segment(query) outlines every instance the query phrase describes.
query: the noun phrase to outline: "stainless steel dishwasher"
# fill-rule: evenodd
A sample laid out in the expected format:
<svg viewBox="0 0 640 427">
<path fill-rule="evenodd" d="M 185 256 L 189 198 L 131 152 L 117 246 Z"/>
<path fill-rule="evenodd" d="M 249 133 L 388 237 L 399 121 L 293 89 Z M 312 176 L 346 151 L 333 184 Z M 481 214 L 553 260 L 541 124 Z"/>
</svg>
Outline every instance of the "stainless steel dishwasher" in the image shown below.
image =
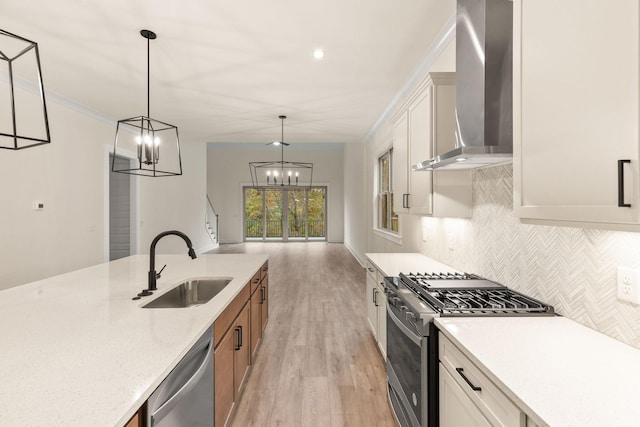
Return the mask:
<svg viewBox="0 0 640 427">
<path fill-rule="evenodd" d="M 150 397 L 147 402 L 147 427 L 211 427 L 214 423 L 214 388 L 213 325 L 195 344 Z"/>
</svg>

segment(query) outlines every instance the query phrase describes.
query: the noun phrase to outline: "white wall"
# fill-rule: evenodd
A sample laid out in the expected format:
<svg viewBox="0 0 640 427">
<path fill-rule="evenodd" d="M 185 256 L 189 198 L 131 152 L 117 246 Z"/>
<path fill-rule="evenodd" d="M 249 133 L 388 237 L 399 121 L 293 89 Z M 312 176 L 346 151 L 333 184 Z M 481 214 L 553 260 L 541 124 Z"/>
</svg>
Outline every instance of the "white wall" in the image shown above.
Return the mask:
<svg viewBox="0 0 640 427">
<path fill-rule="evenodd" d="M 220 243 L 237 243 L 243 241 L 242 186 L 251 184 L 249 161 L 262 161 L 279 160 L 279 155 L 272 150 L 258 148 L 253 144 L 210 144 L 207 153 L 207 191 L 219 216 L 219 233 Z M 294 149 L 288 148 L 284 157 L 288 161 L 313 162 L 313 185 L 328 186 L 327 213 L 327 237 L 329 242 L 344 242 L 343 149 L 342 144 L 326 144 L 322 147 L 305 148 L 305 144 L 297 144 L 302 147 Z"/>
<path fill-rule="evenodd" d="M 640 268 L 640 233 L 525 224 L 513 215 L 513 183 L 512 164 L 473 170 L 473 214 L 471 219 L 447 218 L 442 219 L 422 218 L 424 242 L 421 252 L 459 270 L 475 273 L 499 282 L 552 305 L 558 313 L 640 349 L 640 306 L 618 300 L 616 290 L 616 266 Z"/>
<path fill-rule="evenodd" d="M 141 253 L 148 253 L 151 241 L 159 232 L 175 229 L 183 232 L 189 236 L 197 253 L 212 249 L 213 245 L 205 229 L 206 195 L 206 143 L 186 143 L 182 140 L 181 151 L 183 175 L 172 177 L 150 178 L 140 178 L 141 220 L 140 229 Z M 187 253 L 187 249 L 183 240 L 176 236 L 166 236 L 156 246 L 157 253 Z"/>
<path fill-rule="evenodd" d="M 113 139 L 115 129 L 102 122 L 82 115 L 58 104 L 49 102 L 48 107 L 52 143 L 19 151 L 1 150 L 0 155 L 0 192 L 2 199 L 0 213 L 0 289 L 6 288 L 100 262 L 103 258 L 104 194 L 103 190 L 104 160 L 104 143 Z M 44 202 L 44 211 L 34 211 L 31 204 L 37 200 Z"/>
<path fill-rule="evenodd" d="M 376 218 L 377 170 L 378 158 L 392 146 L 392 127 L 389 120 L 396 108 L 401 105 L 413 88 L 409 85 L 406 89 L 407 94 L 403 97 L 399 97 L 394 104 L 387 109 L 387 114 L 371 134 L 366 142 L 365 169 L 366 176 L 365 185 L 365 208 L 368 213 L 367 218 L 367 235 L 366 252 L 416 252 L 420 251 L 422 240 L 421 216 L 409 214 L 399 214 L 399 222 L 401 241 L 387 239 L 380 234 L 374 231 Z M 422 65 L 419 69 L 424 69 L 428 72 L 436 72 L 455 71 L 455 38 L 451 39 L 445 31 L 441 36 L 448 41 L 434 45 L 434 52 L 428 52 Z M 414 80 L 418 81 L 422 75 L 416 75 Z"/>
<path fill-rule="evenodd" d="M 87 111 L 82 111 L 75 105 L 55 96 L 49 96 L 47 105 L 52 138 L 52 144 L 17 151 L 0 150 L 0 194 L 2 198 L 0 213 L 0 290 L 103 262 L 105 258 L 105 193 L 109 187 L 105 185 L 107 153 L 113 143 L 115 123 Z M 204 209 L 206 174 L 204 158 L 205 144 L 183 144 L 183 161 L 184 177 L 140 178 L 140 218 L 142 223 L 140 245 L 146 252 L 152 237 L 159 231 L 175 228 L 184 231 L 192 238 L 196 247 L 206 249 L 208 237 L 204 228 Z M 184 251 L 182 247 L 163 242 L 158 249 L 159 253 Z M 32 211 L 32 201 L 43 201 L 46 207 L 41 211 Z"/>
<path fill-rule="evenodd" d="M 365 167 L 365 157 L 366 153 L 364 144 L 356 143 L 358 144 L 345 144 L 344 155 L 344 244 L 359 261 L 364 266 L 366 247 L 366 229 L 367 223 L 364 218 L 367 218 L 366 202 L 366 198 L 364 190 L 366 180 Z"/>
</svg>

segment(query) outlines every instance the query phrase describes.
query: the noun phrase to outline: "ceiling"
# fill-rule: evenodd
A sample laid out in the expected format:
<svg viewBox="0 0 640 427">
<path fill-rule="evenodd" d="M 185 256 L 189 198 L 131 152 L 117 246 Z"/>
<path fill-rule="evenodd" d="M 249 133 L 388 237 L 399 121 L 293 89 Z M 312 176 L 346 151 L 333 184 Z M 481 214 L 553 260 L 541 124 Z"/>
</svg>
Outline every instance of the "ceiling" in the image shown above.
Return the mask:
<svg viewBox="0 0 640 427">
<path fill-rule="evenodd" d="M 151 117 L 178 126 L 182 142 L 268 142 L 280 137 L 280 114 L 288 115 L 284 130 L 285 141 L 307 143 L 343 143 L 362 142 L 404 83 L 410 78 L 447 21 L 455 13 L 455 0 L 331 0 L 317 1 L 295 0 L 109 0 L 5 0 L 2 6 L 0 28 L 39 43 L 45 89 L 109 120 L 117 120 L 146 114 L 146 41 L 138 32 L 146 28 L 157 33 L 158 39 L 151 41 Z M 320 61 L 312 58 L 314 48 L 323 48 L 327 55 Z M 55 140 L 55 123 L 51 125 Z"/>
</svg>

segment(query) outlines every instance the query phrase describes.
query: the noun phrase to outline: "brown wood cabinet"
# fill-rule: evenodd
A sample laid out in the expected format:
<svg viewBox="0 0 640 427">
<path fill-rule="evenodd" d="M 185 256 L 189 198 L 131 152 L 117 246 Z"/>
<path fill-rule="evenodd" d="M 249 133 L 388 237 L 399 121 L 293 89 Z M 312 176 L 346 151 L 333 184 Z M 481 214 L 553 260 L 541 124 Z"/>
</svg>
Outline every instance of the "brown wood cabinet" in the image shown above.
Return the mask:
<svg viewBox="0 0 640 427">
<path fill-rule="evenodd" d="M 235 334 L 231 331 L 222 338 L 214 352 L 214 397 L 215 425 L 223 427 L 233 406 L 235 397 L 234 388 L 234 356 Z"/>
<path fill-rule="evenodd" d="M 142 418 L 140 414 L 140 410 L 126 423 L 125 427 L 140 427 L 142 426 L 141 422 Z"/>
<path fill-rule="evenodd" d="M 238 401 L 246 375 L 266 323 L 265 316 L 268 312 L 266 299 L 268 294 L 267 263 L 265 263 L 215 321 L 214 326 L 214 365 L 215 425 L 221 427 L 226 424 L 234 408 L 234 403 Z"/>
<path fill-rule="evenodd" d="M 246 304 L 238 317 L 233 331 L 236 335 L 236 342 L 234 358 L 234 371 L 235 377 L 234 386 L 235 400 L 237 401 L 239 398 L 243 383 L 251 361 L 251 350 L 250 346 L 251 342 L 250 335 L 250 309 L 249 304 Z"/>
<path fill-rule="evenodd" d="M 257 286 L 256 291 L 251 295 L 250 302 L 250 309 L 251 331 L 251 346 L 252 364 L 253 362 L 254 354 L 257 349 L 260 340 L 262 335 L 262 324 L 261 320 L 262 314 L 261 292 Z"/>
<path fill-rule="evenodd" d="M 252 281 L 252 292 L 250 301 L 251 305 L 250 309 L 251 313 L 251 353 L 253 359 L 255 351 L 256 351 L 266 325 L 268 316 L 268 264 L 265 263 L 259 272 L 259 277 L 258 284 L 254 287 Z"/>
<path fill-rule="evenodd" d="M 268 285 L 269 281 L 268 279 L 268 275 L 265 275 L 262 279 L 260 289 L 261 295 L 261 327 L 263 333 L 268 321 L 268 304 L 269 296 L 268 298 L 269 290 Z"/>
</svg>

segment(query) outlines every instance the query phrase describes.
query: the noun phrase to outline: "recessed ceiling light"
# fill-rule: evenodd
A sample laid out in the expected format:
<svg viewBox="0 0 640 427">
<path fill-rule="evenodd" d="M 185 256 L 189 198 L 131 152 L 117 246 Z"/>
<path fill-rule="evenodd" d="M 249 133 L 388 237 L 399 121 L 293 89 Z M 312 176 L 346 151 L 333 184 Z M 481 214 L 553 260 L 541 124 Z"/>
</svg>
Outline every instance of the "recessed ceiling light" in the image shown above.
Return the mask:
<svg viewBox="0 0 640 427">
<path fill-rule="evenodd" d="M 325 51 L 322 49 L 318 48 L 313 51 L 313 56 L 314 58 L 319 60 L 324 58 L 325 54 Z"/>
</svg>

